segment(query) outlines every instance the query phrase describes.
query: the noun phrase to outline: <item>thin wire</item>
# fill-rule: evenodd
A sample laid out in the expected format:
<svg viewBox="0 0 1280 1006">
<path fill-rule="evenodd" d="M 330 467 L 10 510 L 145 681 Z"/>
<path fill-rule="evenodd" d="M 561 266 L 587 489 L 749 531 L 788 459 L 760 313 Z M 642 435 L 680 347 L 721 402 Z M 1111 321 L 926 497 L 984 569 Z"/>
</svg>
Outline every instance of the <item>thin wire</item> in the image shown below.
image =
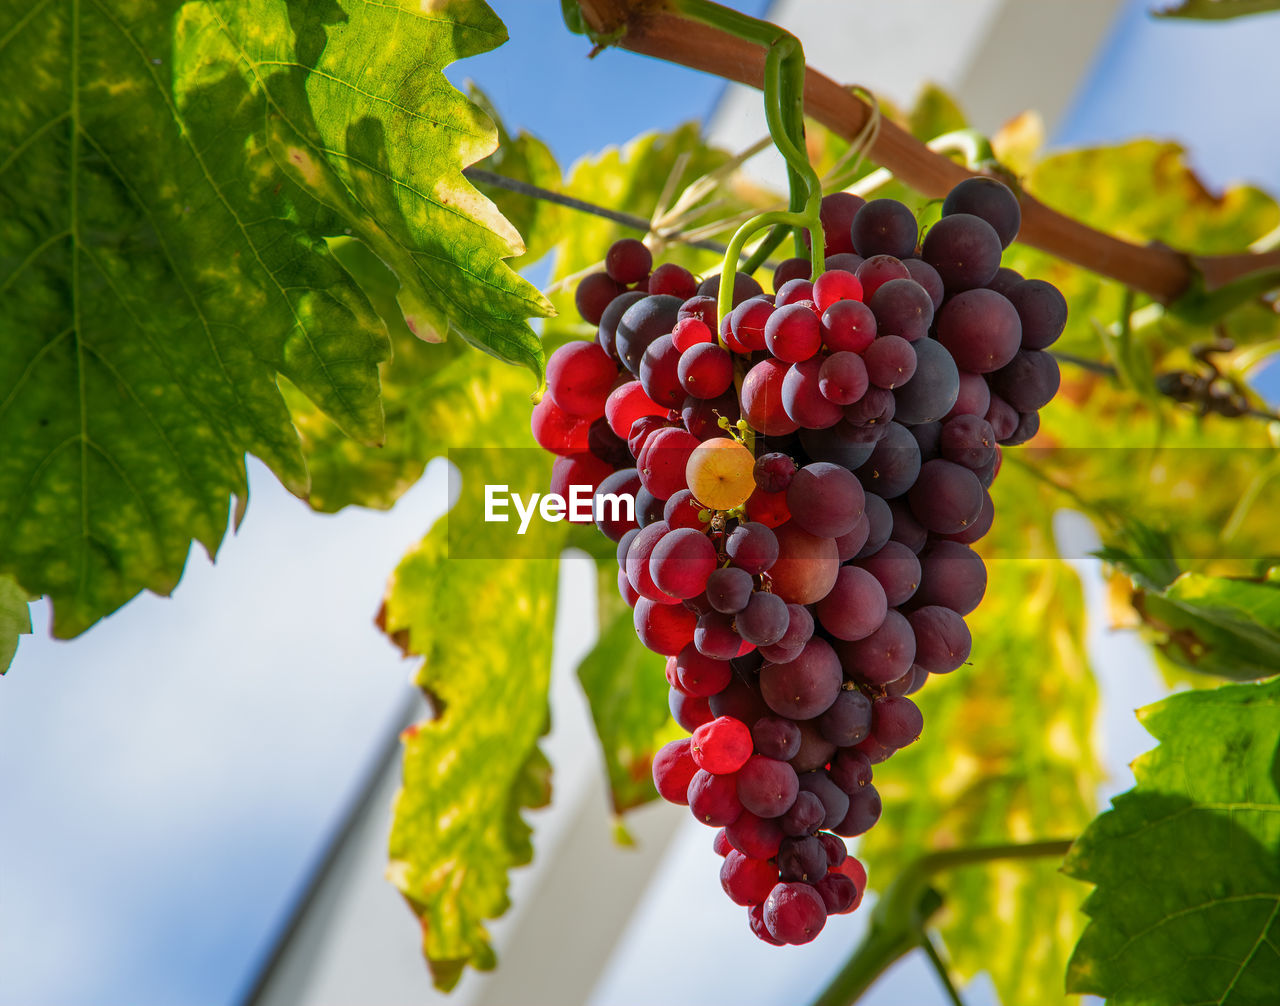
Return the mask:
<svg viewBox="0 0 1280 1006">
<path fill-rule="evenodd" d="M 471 181 L 493 186 L 604 218 L 627 227 L 648 234 L 651 228 L 651 221 L 643 217 L 603 207 L 535 185 L 477 168 L 465 168 L 463 174 Z M 676 241 L 713 252 L 721 256 L 725 254 L 728 246 L 715 242 L 702 239 L 684 240 L 682 231 L 659 234 L 663 241 Z"/>
</svg>

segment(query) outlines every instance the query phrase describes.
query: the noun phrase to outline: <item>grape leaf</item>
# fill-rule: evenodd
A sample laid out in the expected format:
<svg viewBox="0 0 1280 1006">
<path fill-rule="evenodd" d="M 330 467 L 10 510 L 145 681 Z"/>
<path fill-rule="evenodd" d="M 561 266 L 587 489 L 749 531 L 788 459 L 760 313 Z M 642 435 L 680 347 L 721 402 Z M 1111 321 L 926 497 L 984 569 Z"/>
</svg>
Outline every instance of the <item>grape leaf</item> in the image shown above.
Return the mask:
<svg viewBox="0 0 1280 1006">
<path fill-rule="evenodd" d="M 456 537 L 492 534 L 498 525 L 469 522 L 450 531 L 447 515 L 400 564 L 391 579 L 380 619 L 385 630 L 408 654 L 424 658 L 416 679 L 432 701 L 436 717 L 406 730 L 403 786 L 395 801 L 388 875 L 421 920 L 424 951 L 438 988 L 451 989 L 467 964 L 483 970 L 496 965 L 484 923 L 508 909 L 507 871 L 531 860 L 530 828 L 521 815 L 522 808 L 544 806 L 550 798 L 550 769 L 537 744 L 547 727 L 552 628 L 555 612 L 558 559 L 449 559 L 450 549 L 478 545 Z M 525 492 L 545 484 L 545 472 L 529 468 L 520 452 L 494 452 L 508 462 L 492 476 Z M 563 526 L 541 524 L 529 532 L 547 536 L 550 556 Z"/>
<path fill-rule="evenodd" d="M 293 493 L 306 494 L 307 476 L 297 437 L 275 382 L 283 374 L 352 437 L 375 444 L 383 434 L 376 366 L 387 350 L 385 330 L 360 290 L 328 253 L 321 236 L 341 231 L 341 223 L 291 182 L 258 142 L 268 106 L 261 91 L 247 88 L 233 65 L 213 58 L 196 68 L 184 63 L 173 30 L 180 3 L 6 4 L 0 11 L 1 149 L 0 250 L 0 527 L 5 544 L 0 564 L 29 593 L 51 596 L 56 636 L 73 636 L 144 588 L 167 594 L 179 580 L 193 537 L 213 554 L 226 531 L 229 496 L 246 497 L 244 453 L 261 457 Z M 288 55 L 290 36 L 278 39 L 281 55 Z"/>
<path fill-rule="evenodd" d="M 1135 762 L 1136 787 L 1117 797 L 1076 842 L 1064 868 L 1069 876 L 1096 885 L 1083 906 L 1090 922 L 1072 957 L 1067 980 L 1071 992 L 1103 994 L 1113 1006 L 1155 1006 L 1193 1004 L 1236 1006 L 1273 1001 L 1280 986 L 1280 679 L 1268 682 L 1177 694 L 1140 711 L 1139 718 L 1161 745 Z"/>
<path fill-rule="evenodd" d="M 402 285 L 397 298 L 409 326 L 424 341 L 440 342 L 452 331 L 472 345 L 541 375 L 542 346 L 525 319 L 550 313 L 549 303 L 504 262 L 524 250 L 519 234 L 462 176 L 461 168 L 493 152 L 498 133 L 483 111 L 454 89 L 441 72 L 451 61 L 489 51 L 507 40 L 505 27 L 482 0 L 437 0 L 429 5 L 348 0 L 306 4 L 278 0 L 251 5 L 209 3 L 188 6 L 178 30 L 193 63 L 234 60 L 252 85 L 269 96 L 266 144 L 295 180 L 343 221 L 345 232 L 367 244 L 393 270 Z M 296 57 L 281 48 L 292 31 L 299 36 Z"/>
<path fill-rule="evenodd" d="M 1090 743 L 1097 703 L 1096 687 L 1086 656 L 1083 600 L 1076 574 L 1057 558 L 1036 558 L 1052 540 L 1048 521 L 1033 521 L 1036 482 L 1007 462 L 992 490 L 999 518 L 980 551 L 1018 557 L 990 561 L 987 597 L 968 617 L 974 644 L 969 664 L 948 675 L 934 675 L 914 697 L 924 713 L 923 737 L 875 770 L 874 782 L 885 804 L 880 822 L 860 841 L 872 888 L 881 891 L 922 853 L 978 845 L 1071 837 L 1094 814 L 1092 795 L 1103 774 Z M 940 929 L 957 973 L 965 979 L 988 973 L 1003 1003 L 1063 1003 L 1062 975 L 1079 926 L 1078 897 L 1052 860 L 995 863 L 952 870 L 934 880 L 946 903 Z"/>
<path fill-rule="evenodd" d="M 651 775 L 652 757 L 663 743 L 685 734 L 672 721 L 667 706 L 667 684 L 663 671 L 664 659 L 643 647 L 635 633 L 631 609 L 622 602 L 617 589 L 617 566 L 610 556 L 601 563 L 598 592 L 601 630 L 598 642 L 578 666 L 577 674 L 587 697 L 600 741 L 615 812 L 619 814 L 657 798 Z"/>
<path fill-rule="evenodd" d="M 1238 680 L 1250 680 L 1273 676 L 1280 668 L 1280 585 L 1273 580 L 1259 581 L 1184 573 L 1163 591 L 1146 589 L 1136 591 L 1133 602 L 1145 624 L 1154 631 L 1163 654 L 1175 663 L 1201 673 Z"/>
<path fill-rule="evenodd" d="M 1174 6 L 1154 9 L 1153 14 L 1158 17 L 1218 20 L 1227 19 L 1280 10 L 1280 0 L 1180 0 Z"/>
<path fill-rule="evenodd" d="M 0 576 L 0 675 L 4 674 L 8 669 L 16 652 L 20 635 L 31 633 L 32 629 L 29 606 L 29 598 L 11 577 Z"/>
</svg>

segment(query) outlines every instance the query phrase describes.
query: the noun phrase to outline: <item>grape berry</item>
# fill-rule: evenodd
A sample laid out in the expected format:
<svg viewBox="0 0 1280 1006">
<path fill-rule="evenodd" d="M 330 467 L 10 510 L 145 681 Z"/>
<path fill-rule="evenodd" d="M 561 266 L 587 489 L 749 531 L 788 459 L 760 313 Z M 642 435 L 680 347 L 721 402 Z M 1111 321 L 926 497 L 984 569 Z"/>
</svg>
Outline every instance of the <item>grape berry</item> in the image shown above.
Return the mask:
<svg viewBox="0 0 1280 1006">
<path fill-rule="evenodd" d="M 535 440 L 557 456 L 553 485 L 587 484 L 595 494 L 634 493 L 634 520 L 606 511 L 596 524 L 618 546 L 619 584 L 642 644 L 667 657 L 670 711 L 691 738 L 668 743 L 652 760 L 657 792 L 715 828 L 724 892 L 747 911 L 751 931 L 768 944 L 801 944 L 816 938 L 829 915 L 850 912 L 861 902 L 867 874 L 843 842 L 872 828 L 882 812 L 872 769 L 920 737 L 925 723 L 911 696 L 934 674 L 951 673 L 968 659 L 972 642 L 964 618 L 982 599 L 988 572 L 972 546 L 992 525 L 991 487 L 1003 448 L 1033 437 L 1059 382 L 1056 361 L 1046 350 L 1064 330 L 1067 304 L 1053 286 L 1000 267 L 1001 253 L 1017 235 L 1020 208 L 1011 191 L 991 178 L 971 178 L 952 189 L 939 222 L 920 239 L 915 215 L 900 202 L 835 194 L 822 200 L 827 270 L 813 282 L 807 260 L 789 259 L 777 268 L 773 297 L 748 276 L 736 276 L 731 316 L 716 318 L 717 276 L 702 281 L 673 263 L 656 267 L 640 241 L 620 240 L 606 255 L 606 271 L 582 279 L 575 298 L 583 319 L 599 326 L 596 342 L 563 345 L 547 362 L 548 392 L 532 414 Z"/>
</svg>

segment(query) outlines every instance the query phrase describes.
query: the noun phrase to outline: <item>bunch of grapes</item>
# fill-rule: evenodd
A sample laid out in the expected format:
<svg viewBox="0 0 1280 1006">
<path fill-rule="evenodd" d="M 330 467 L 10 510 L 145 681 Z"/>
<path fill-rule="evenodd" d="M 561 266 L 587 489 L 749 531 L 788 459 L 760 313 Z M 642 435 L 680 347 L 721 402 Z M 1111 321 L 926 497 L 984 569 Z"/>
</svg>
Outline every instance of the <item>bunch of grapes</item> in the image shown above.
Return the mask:
<svg viewBox="0 0 1280 1006">
<path fill-rule="evenodd" d="M 716 318 L 719 276 L 699 281 L 679 265 L 653 267 L 649 251 L 637 240 L 618 241 L 608 252 L 605 271 L 585 277 L 575 295 L 582 318 L 598 326 L 597 340 L 560 347 L 547 363 L 548 393 L 532 413 L 535 439 L 554 454 L 553 491 L 589 484 L 598 502 L 622 493 L 635 496 L 634 520 L 606 505 L 595 515 L 600 530 L 617 544 L 618 582 L 643 645 L 665 656 L 671 713 L 692 736 L 666 745 L 653 760 L 658 792 L 713 828 L 725 894 L 747 909 L 751 931 L 773 945 L 812 941 L 830 916 L 857 908 L 867 875 L 843 841 L 871 829 L 882 813 L 872 768 L 920 737 L 924 719 L 911 697 L 932 675 L 952 673 L 969 658 L 971 639 L 964 619 L 985 594 L 987 568 L 971 546 L 990 529 L 994 512 L 988 490 L 1000 467 L 1001 447 L 1029 440 L 1060 382 L 1056 362 L 1046 350 L 1066 325 L 1066 303 L 1056 288 L 999 266 L 1021 223 L 1017 199 L 995 179 L 971 178 L 953 189 L 921 244 L 916 216 L 899 201 L 833 194 L 822 201 L 826 270 L 812 283 L 808 260 L 789 259 L 777 267 L 772 296 L 744 274 L 735 277 L 731 315 Z"/>
</svg>

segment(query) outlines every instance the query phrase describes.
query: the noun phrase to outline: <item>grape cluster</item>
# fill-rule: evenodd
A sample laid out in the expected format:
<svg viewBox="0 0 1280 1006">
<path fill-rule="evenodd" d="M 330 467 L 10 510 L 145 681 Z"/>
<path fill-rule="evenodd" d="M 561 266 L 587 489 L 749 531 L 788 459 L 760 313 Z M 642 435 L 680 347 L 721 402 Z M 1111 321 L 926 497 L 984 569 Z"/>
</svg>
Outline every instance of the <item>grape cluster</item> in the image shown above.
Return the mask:
<svg viewBox="0 0 1280 1006">
<path fill-rule="evenodd" d="M 735 277 L 731 315 L 717 319 L 718 276 L 701 281 L 676 264 L 656 268 L 642 242 L 621 240 L 608 251 L 605 271 L 584 278 L 575 296 L 582 317 L 599 328 L 597 340 L 560 347 L 547 363 L 548 393 L 533 412 L 533 432 L 540 445 L 555 453 L 553 490 L 589 483 L 598 500 L 622 493 L 635 495 L 635 520 L 606 510 L 596 515 L 599 529 L 617 544 L 618 584 L 643 645 L 665 656 L 671 713 L 692 736 L 666 745 L 653 760 L 658 792 L 714 828 L 726 895 L 747 909 L 751 931 L 773 945 L 813 940 L 830 914 L 853 911 L 861 899 L 867 875 L 843 842 L 872 828 L 882 812 L 872 768 L 920 737 L 924 719 L 909 695 L 967 661 L 972 641 L 964 619 L 985 594 L 987 568 L 972 546 L 993 523 L 990 486 L 1000 467 L 1001 447 L 1032 438 L 1060 380 L 1049 346 L 1066 325 L 1066 302 L 1053 286 L 1000 267 L 1001 254 L 1019 231 L 1019 202 L 1001 182 L 973 177 L 954 188 L 921 245 L 915 215 L 898 201 L 833 194 L 822 200 L 825 271 L 812 282 L 808 260 L 789 259 L 777 267 L 771 296 L 747 275 Z"/>
</svg>

